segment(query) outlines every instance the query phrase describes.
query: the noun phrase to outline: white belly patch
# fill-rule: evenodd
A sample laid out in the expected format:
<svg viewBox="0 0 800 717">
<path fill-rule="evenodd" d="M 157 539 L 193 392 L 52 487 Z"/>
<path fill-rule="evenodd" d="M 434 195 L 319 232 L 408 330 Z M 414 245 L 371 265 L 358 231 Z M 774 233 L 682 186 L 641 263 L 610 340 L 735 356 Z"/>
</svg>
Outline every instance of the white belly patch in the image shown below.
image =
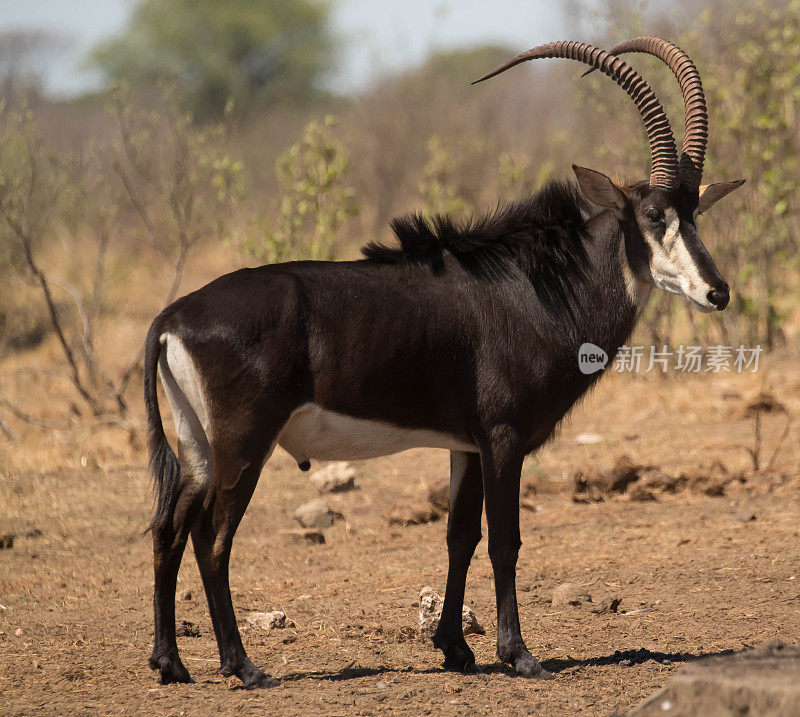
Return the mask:
<svg viewBox="0 0 800 717">
<path fill-rule="evenodd" d="M 379 421 L 351 417 L 327 410 L 313 403 L 308 403 L 295 410 L 284 427 L 278 439 L 279 445 L 299 463 L 312 459 L 323 460 L 354 460 L 378 457 L 417 447 L 439 448 L 469 452 L 478 452 L 476 447 L 446 434 L 427 430 L 403 428 Z"/>
</svg>

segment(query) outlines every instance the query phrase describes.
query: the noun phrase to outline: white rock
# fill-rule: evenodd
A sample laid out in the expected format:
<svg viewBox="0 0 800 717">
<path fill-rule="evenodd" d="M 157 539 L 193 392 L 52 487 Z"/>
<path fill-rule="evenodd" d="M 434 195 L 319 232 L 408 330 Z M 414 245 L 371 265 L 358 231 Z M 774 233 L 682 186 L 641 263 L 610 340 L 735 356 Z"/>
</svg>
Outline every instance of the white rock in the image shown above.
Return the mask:
<svg viewBox="0 0 800 717">
<path fill-rule="evenodd" d="M 582 445 L 596 444 L 601 442 L 603 439 L 601 435 L 594 433 L 580 433 L 575 438 L 575 443 Z"/>
<path fill-rule="evenodd" d="M 296 627 L 294 621 L 288 619 L 285 613 L 279 609 L 271 612 L 253 612 L 248 615 L 246 619 L 247 623 L 253 627 L 266 630 Z"/>
<path fill-rule="evenodd" d="M 421 589 L 419 600 L 419 633 L 425 637 L 432 637 L 438 627 L 442 611 L 444 598 L 431 588 L 426 586 Z M 462 624 L 464 634 L 485 634 L 485 629 L 480 625 L 474 611 L 465 604 L 462 609 Z"/>
<path fill-rule="evenodd" d="M 299 507 L 294 511 L 293 516 L 303 527 L 310 528 L 326 528 L 331 526 L 334 521 L 334 514 L 324 499 L 320 498 L 311 501 Z"/>
<path fill-rule="evenodd" d="M 334 462 L 329 464 L 325 467 L 315 472 L 310 476 L 309 480 L 320 493 L 341 492 L 350 490 L 356 487 L 355 482 L 356 472 L 348 462 Z"/>
<path fill-rule="evenodd" d="M 583 585 L 574 583 L 565 583 L 556 587 L 553 592 L 552 603 L 553 606 L 579 605 L 592 602 L 592 598 Z"/>
</svg>

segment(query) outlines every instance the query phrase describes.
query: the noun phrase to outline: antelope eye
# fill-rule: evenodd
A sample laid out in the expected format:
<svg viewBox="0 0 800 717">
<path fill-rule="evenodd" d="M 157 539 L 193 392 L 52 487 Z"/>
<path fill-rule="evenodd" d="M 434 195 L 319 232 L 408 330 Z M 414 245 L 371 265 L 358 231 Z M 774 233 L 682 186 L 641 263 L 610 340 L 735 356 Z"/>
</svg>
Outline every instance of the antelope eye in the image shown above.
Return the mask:
<svg viewBox="0 0 800 717">
<path fill-rule="evenodd" d="M 653 208 L 648 208 L 645 213 L 646 218 L 651 222 L 656 223 L 661 220 L 661 213 L 657 209 Z"/>
</svg>

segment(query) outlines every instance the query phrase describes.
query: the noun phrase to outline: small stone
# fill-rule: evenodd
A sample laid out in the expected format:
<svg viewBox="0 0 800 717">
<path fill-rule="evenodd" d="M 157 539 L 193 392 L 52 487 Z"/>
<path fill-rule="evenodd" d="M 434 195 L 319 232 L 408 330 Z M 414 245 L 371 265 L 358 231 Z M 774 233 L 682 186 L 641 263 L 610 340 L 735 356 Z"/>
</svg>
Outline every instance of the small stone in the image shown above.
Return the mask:
<svg viewBox="0 0 800 717">
<path fill-rule="evenodd" d="M 331 526 L 334 521 L 334 514 L 325 500 L 320 498 L 311 501 L 299 507 L 294 511 L 293 516 L 304 528 L 326 528 Z"/>
<path fill-rule="evenodd" d="M 743 523 L 750 522 L 756 520 L 756 515 L 752 512 L 747 511 L 745 512 L 737 513 L 731 518 L 735 522 L 739 522 Z"/>
<path fill-rule="evenodd" d="M 295 541 L 301 541 L 310 544 L 323 544 L 326 542 L 324 534 L 320 529 L 314 528 L 299 528 L 297 529 L 287 529 L 279 531 L 281 535 L 283 535 Z"/>
<path fill-rule="evenodd" d="M 33 528 L 24 532 L 23 535 L 24 538 L 34 538 L 43 536 L 43 531 L 38 528 Z"/>
<path fill-rule="evenodd" d="M 592 603 L 592 598 L 582 585 L 571 583 L 564 583 L 555 588 L 553 592 L 552 603 L 553 607 L 570 605 L 575 606 L 585 603 Z"/>
<path fill-rule="evenodd" d="M 312 484 L 321 493 L 343 492 L 356 488 L 355 480 L 356 472 L 348 462 L 333 462 L 312 474 L 309 479 Z"/>
<path fill-rule="evenodd" d="M 10 533 L 0 533 L 0 549 L 9 549 L 13 548 L 14 542 L 14 534 Z"/>
<path fill-rule="evenodd" d="M 631 501 L 642 502 L 649 502 L 656 501 L 656 497 L 654 493 L 641 486 L 634 485 L 628 489 L 628 496 Z"/>
<path fill-rule="evenodd" d="M 719 461 L 714 461 L 710 465 L 699 468 L 688 469 L 679 476 L 678 481 L 687 487 L 690 491 L 712 497 L 724 496 L 729 484 L 739 481 L 743 478 L 742 473 L 730 473 L 725 465 Z"/>
<path fill-rule="evenodd" d="M 576 444 L 583 445 L 588 445 L 600 443 L 602 440 L 602 436 L 598 434 L 594 433 L 581 433 L 576 436 L 574 440 Z"/>
<path fill-rule="evenodd" d="M 290 628 L 295 627 L 294 621 L 288 618 L 284 611 L 278 610 L 270 612 L 253 612 L 248 615 L 246 619 L 247 623 L 253 627 L 266 630 Z"/>
<path fill-rule="evenodd" d="M 442 479 L 429 486 L 427 492 L 428 501 L 434 508 L 442 513 L 447 513 L 449 510 L 449 503 L 450 491 L 449 480 Z"/>
<path fill-rule="evenodd" d="M 619 661 L 620 666 L 631 666 L 633 663 L 631 659 L 624 659 Z"/>
<path fill-rule="evenodd" d="M 600 615 L 612 613 L 617 613 L 619 606 L 623 600 L 617 597 L 611 597 L 605 599 L 595 606 L 591 607 L 590 612 Z"/>
<path fill-rule="evenodd" d="M 639 479 L 639 473 L 645 467 L 635 463 L 627 454 L 618 456 L 612 469 L 605 474 L 608 493 L 623 493 L 629 485 Z"/>
<path fill-rule="evenodd" d="M 190 621 L 183 620 L 176 631 L 176 637 L 199 637 L 200 633 L 199 628 Z"/>
<path fill-rule="evenodd" d="M 648 490 L 670 493 L 676 492 L 679 486 L 678 479 L 656 468 L 645 468 L 640 473 L 639 480 L 636 485 L 640 486 Z"/>
<path fill-rule="evenodd" d="M 439 519 L 440 515 L 437 510 L 427 503 L 406 501 L 402 501 L 390 507 L 385 514 L 385 518 L 389 526 L 396 525 L 405 526 L 418 525 L 433 522 Z"/>
<path fill-rule="evenodd" d="M 24 632 L 22 628 L 17 628 L 14 633 L 15 637 L 19 637 L 23 636 Z"/>
<path fill-rule="evenodd" d="M 438 627 L 444 602 L 443 597 L 431 588 L 427 586 L 421 589 L 419 601 L 419 632 L 422 637 L 432 637 Z M 462 625 L 464 635 L 475 634 L 485 634 L 485 630 L 479 622 L 473 610 L 465 604 L 462 608 Z"/>
</svg>

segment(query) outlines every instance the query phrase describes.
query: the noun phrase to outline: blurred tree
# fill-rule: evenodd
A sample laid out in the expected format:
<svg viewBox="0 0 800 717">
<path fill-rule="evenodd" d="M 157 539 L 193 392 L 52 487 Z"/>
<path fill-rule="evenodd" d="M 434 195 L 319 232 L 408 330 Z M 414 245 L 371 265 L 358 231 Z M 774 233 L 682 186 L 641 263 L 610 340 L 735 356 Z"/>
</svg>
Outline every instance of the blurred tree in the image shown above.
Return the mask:
<svg viewBox="0 0 800 717">
<path fill-rule="evenodd" d="M 43 79 L 48 67 L 56 61 L 67 47 L 65 38 L 55 33 L 38 30 L 10 30 L 0 33 L 0 96 L 7 101 L 17 99 L 18 95 L 42 91 Z"/>
<path fill-rule="evenodd" d="M 221 114 L 230 99 L 241 109 L 256 100 L 273 100 L 284 97 L 303 99 L 313 95 L 321 75 L 330 64 L 334 44 L 328 27 L 329 5 L 323 0 L 247 0 L 143 0 L 134 12 L 124 35 L 96 47 L 92 58 L 111 81 L 126 80 L 133 85 L 149 85 L 164 78 L 178 86 L 197 115 Z"/>
</svg>

